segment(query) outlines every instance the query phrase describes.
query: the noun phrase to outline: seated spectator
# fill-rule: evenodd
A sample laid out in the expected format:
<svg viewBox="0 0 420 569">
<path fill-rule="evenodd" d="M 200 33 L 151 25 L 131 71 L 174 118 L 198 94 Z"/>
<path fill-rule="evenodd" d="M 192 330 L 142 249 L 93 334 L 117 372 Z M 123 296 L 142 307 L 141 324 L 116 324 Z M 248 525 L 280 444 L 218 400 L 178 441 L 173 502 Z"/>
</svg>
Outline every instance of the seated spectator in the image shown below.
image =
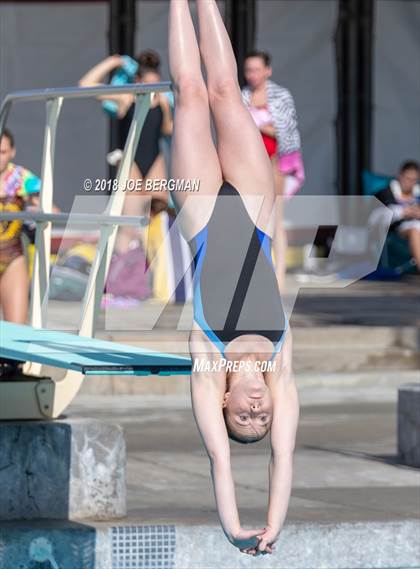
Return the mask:
<svg viewBox="0 0 420 569">
<path fill-rule="evenodd" d="M 420 269 L 420 187 L 418 183 L 420 176 L 420 165 L 414 161 L 407 161 L 401 165 L 397 179 L 391 181 L 388 187 L 379 191 L 375 195 L 381 202 L 392 210 L 393 214 L 393 220 L 391 226 L 391 230 L 397 231 L 399 235 L 407 239 L 411 254 L 415 261 L 418 272 Z"/>
</svg>

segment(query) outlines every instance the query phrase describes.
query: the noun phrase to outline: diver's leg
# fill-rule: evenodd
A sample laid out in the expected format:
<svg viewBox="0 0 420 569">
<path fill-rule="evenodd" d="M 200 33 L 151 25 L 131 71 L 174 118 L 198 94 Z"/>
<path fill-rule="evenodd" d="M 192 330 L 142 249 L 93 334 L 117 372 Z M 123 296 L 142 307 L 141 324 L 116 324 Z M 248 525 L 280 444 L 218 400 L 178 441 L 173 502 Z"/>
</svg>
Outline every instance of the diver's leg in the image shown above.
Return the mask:
<svg viewBox="0 0 420 569">
<path fill-rule="evenodd" d="M 271 163 L 264 146 L 261 135 L 242 99 L 237 77 L 237 67 L 230 40 L 215 0 L 197 0 L 200 37 L 200 50 L 206 69 L 209 100 L 211 110 L 215 120 L 218 142 L 217 149 L 224 179 L 232 183 L 241 194 L 263 196 L 264 202 L 258 222 L 259 226 L 266 230 L 272 212 L 275 195 L 274 182 Z"/>
<path fill-rule="evenodd" d="M 188 232 L 194 234 L 204 226 L 210 216 L 215 197 L 222 183 L 222 174 L 217 153 L 211 136 L 209 103 L 206 86 L 201 71 L 200 54 L 187 0 L 171 0 L 169 24 L 169 64 L 175 97 L 174 130 L 171 148 L 171 179 L 199 180 L 200 186 L 198 192 L 172 192 L 173 198 L 179 210 L 187 199 Z M 213 198 L 203 204 L 200 196 L 209 196 Z M 183 230 L 185 226 L 181 221 Z"/>
</svg>

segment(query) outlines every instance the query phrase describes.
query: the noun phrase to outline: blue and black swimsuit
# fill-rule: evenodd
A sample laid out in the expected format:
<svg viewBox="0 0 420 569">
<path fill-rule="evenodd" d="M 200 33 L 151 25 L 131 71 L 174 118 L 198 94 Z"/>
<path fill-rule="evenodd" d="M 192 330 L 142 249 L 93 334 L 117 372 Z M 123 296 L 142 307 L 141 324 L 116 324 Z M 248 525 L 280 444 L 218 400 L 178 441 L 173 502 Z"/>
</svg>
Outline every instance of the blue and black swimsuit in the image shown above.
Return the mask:
<svg viewBox="0 0 420 569">
<path fill-rule="evenodd" d="M 283 342 L 287 325 L 287 318 L 283 309 L 271 255 L 271 238 L 255 226 L 248 213 L 238 191 L 229 183 L 225 181 L 221 187 L 211 216 L 207 224 L 189 243 L 193 254 L 195 270 L 194 275 L 194 319 L 210 340 L 216 345 L 223 356 L 228 343 L 239 336 L 250 334 L 264 336 L 273 343 L 273 358 L 280 349 Z"/>
</svg>

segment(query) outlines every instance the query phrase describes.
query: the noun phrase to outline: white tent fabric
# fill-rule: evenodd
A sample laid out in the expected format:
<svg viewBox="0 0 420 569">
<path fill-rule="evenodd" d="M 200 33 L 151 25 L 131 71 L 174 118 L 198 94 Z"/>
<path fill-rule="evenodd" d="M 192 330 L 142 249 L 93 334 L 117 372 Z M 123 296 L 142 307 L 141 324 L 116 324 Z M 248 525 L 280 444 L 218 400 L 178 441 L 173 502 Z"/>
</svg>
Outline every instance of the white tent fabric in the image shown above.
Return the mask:
<svg viewBox="0 0 420 569">
<path fill-rule="evenodd" d="M 0 7 L 0 100 L 10 91 L 50 87 L 75 86 L 84 72 L 107 55 L 108 7 L 106 2 L 21 3 L 1 2 Z M 91 99 L 64 102 L 57 132 L 55 180 L 55 201 L 64 210 L 70 210 L 75 194 L 83 195 L 82 181 L 86 178 L 100 178 L 108 175 L 105 157 L 108 147 L 108 123 L 99 103 Z M 18 103 L 13 108 L 7 125 L 15 134 L 17 149 L 16 161 L 29 168 L 39 175 L 41 162 L 43 131 L 45 119 L 44 104 L 38 103 Z"/>
<path fill-rule="evenodd" d="M 334 36 L 337 21 L 338 3 L 332 0 L 257 0 L 256 47 L 268 50 L 273 56 L 273 79 L 290 90 L 295 99 L 298 115 L 307 180 L 302 193 L 308 194 L 335 194 L 336 163 L 335 149 L 336 79 Z M 11 90 L 75 85 L 82 74 L 108 53 L 108 6 L 105 2 L 0 2 L 0 99 Z M 418 71 L 420 67 L 420 1 L 401 1 L 375 2 L 373 167 L 378 172 L 393 173 L 403 159 L 420 157 L 420 77 Z M 85 100 L 68 102 L 64 105 L 59 125 L 56 158 L 56 201 L 65 211 L 71 207 L 75 195 L 83 195 L 82 180 L 87 177 L 94 179 L 108 176 L 105 157 L 108 147 L 108 121 L 98 102 Z M 16 136 L 18 152 L 17 161 L 39 173 L 45 112 L 40 103 L 18 105 L 11 114 L 9 124 Z M 137 1 L 136 52 L 153 46 L 162 56 L 162 79 L 168 79 L 167 54 L 167 0 L 141 1 Z"/>
<path fill-rule="evenodd" d="M 290 90 L 295 100 L 302 142 L 302 147 L 306 176 L 306 182 L 302 192 L 306 194 L 335 194 L 335 135 L 334 124 L 336 113 L 336 85 L 334 35 L 337 18 L 337 3 L 326 0 L 278 0 L 274 2 L 270 0 L 258 0 L 257 5 L 257 48 L 270 52 L 273 58 L 273 80 Z"/>
<path fill-rule="evenodd" d="M 376 2 L 375 9 L 374 85 L 374 108 L 373 123 L 374 127 L 373 146 L 373 169 L 379 173 L 394 174 L 404 160 L 411 159 L 420 160 L 420 1 L 400 1 L 388 0 Z"/>
</svg>

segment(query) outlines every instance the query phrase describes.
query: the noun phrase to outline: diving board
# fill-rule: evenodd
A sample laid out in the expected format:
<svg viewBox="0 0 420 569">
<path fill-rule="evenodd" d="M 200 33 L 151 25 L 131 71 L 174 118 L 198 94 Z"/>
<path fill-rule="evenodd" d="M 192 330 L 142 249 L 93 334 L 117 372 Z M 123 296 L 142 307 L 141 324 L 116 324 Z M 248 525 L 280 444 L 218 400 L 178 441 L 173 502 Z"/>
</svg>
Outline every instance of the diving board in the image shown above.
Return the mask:
<svg viewBox="0 0 420 569">
<path fill-rule="evenodd" d="M 35 362 L 45 365 L 77 371 L 85 375 L 117 374 L 122 375 L 144 375 L 157 374 L 161 375 L 184 374 L 189 374 L 191 370 L 191 362 L 190 358 L 161 353 L 104 340 L 87 337 L 59 331 L 40 329 L 25 325 L 20 325 L 1 320 L 0 325 L 0 357 L 23 361 Z"/>
<path fill-rule="evenodd" d="M 191 373 L 191 358 L 158 352 L 66 332 L 36 328 L 0 320 L 0 357 L 25 362 L 24 373 L 11 377 L 5 377 L 0 379 L 0 420 L 40 419 L 42 420 L 59 418 L 74 398 L 81 386 L 86 375 L 119 375 L 142 376 L 155 374 L 166 376 L 178 374 L 187 375 Z M 39 374 L 42 365 L 66 370 L 62 379 L 54 379 Z M 32 366 L 38 366 L 34 375 Z"/>
</svg>

